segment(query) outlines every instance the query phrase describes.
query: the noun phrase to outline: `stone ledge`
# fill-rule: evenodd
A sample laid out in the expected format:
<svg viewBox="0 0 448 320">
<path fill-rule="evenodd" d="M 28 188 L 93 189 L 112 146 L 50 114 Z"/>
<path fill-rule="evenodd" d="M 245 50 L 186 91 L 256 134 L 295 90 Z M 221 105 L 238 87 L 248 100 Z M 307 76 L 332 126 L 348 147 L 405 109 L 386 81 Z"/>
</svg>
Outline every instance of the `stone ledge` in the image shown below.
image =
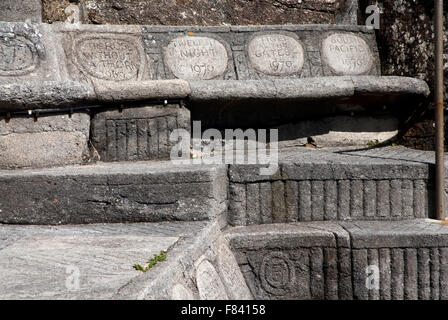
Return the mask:
<svg viewBox="0 0 448 320">
<path fill-rule="evenodd" d="M 1 171 L 0 184 L 1 195 L 0 200 L 0 222 L 22 224 L 74 224 L 128 222 L 191 221 L 212 219 L 223 213 L 227 206 L 227 182 L 225 166 L 184 166 L 174 165 L 169 161 L 161 162 L 101 163 L 85 166 L 70 166 L 47 169 L 25 169 L 10 171 Z"/>
<path fill-rule="evenodd" d="M 403 99 L 415 99 L 428 97 L 429 89 L 425 82 L 417 79 L 402 77 L 389 77 L 363 76 L 361 77 L 330 77 L 295 79 L 257 80 L 220 80 L 198 81 L 172 80 L 155 80 L 125 83 L 97 83 L 93 86 L 76 82 L 66 81 L 36 81 L 17 83 L 0 83 L 0 110 L 6 111 L 53 108 L 105 103 L 139 102 L 154 99 L 189 99 L 193 102 L 216 101 L 265 100 L 282 100 L 299 102 L 340 101 L 348 101 L 352 98 L 364 97 L 365 104 L 369 104 L 369 98 L 373 96 L 377 104 L 380 100 L 387 101 L 391 97 L 399 97 Z"/>
</svg>

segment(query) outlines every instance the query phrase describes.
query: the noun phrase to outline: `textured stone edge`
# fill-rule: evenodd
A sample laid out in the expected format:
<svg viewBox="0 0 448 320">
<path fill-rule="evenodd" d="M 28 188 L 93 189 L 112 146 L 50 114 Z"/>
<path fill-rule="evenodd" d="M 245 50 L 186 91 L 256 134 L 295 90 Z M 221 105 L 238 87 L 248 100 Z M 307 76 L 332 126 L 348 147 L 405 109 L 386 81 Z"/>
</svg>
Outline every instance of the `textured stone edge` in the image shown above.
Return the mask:
<svg viewBox="0 0 448 320">
<path fill-rule="evenodd" d="M 326 222 L 297 223 L 291 224 L 304 228 L 316 229 L 333 234 L 338 243 L 335 250 L 323 243 L 315 247 L 309 247 L 307 242 L 291 246 L 289 238 L 278 241 L 282 234 L 282 230 L 276 230 L 276 225 L 269 225 L 261 229 L 257 226 L 230 228 L 225 234 L 230 243 L 241 269 L 256 299 L 296 299 L 303 294 L 301 290 L 308 292 L 308 298 L 329 299 L 392 300 L 439 299 L 448 300 L 448 228 L 435 221 L 417 219 L 406 223 L 385 221 L 376 223 L 372 226 L 371 222 L 342 223 Z M 276 288 L 269 285 L 266 263 L 274 259 L 281 259 L 279 269 L 289 266 L 290 272 L 288 280 Z M 309 269 L 310 273 L 303 284 L 303 267 L 297 268 L 291 274 L 292 260 L 299 258 Z M 372 273 L 378 272 L 379 287 L 367 288 L 366 281 L 371 278 Z M 269 246 L 259 246 L 253 243 L 264 237 Z M 298 228 L 296 236 L 300 238 L 304 236 Z M 288 284 L 291 282 L 302 289 Z M 300 256 L 305 251 L 308 255 Z M 377 240 L 374 235 L 380 236 Z M 296 279 L 297 274 L 301 280 Z"/>
<path fill-rule="evenodd" d="M 221 230 L 224 226 L 223 220 L 218 218 L 206 226 L 194 239 L 182 240 L 169 251 L 167 263 L 158 265 L 148 272 L 135 278 L 116 292 L 113 297 L 120 300 L 127 299 L 162 300 L 174 299 L 191 300 L 207 300 L 216 297 L 220 299 L 228 299 L 249 300 L 253 298 L 245 282 L 237 284 L 231 281 L 235 279 L 245 281 L 236 262 L 232 262 L 226 266 L 229 261 L 224 261 L 221 256 L 223 249 L 233 255 L 228 247 L 228 243 L 222 234 Z M 205 261 L 218 277 L 215 281 L 216 287 L 212 292 L 208 292 L 203 286 L 203 281 L 212 281 L 208 279 L 199 279 L 198 270 Z M 229 279 L 228 266 L 232 268 L 233 273 L 237 275 L 236 278 Z"/>
<path fill-rule="evenodd" d="M 373 95 L 378 96 L 396 95 L 426 97 L 429 93 L 429 89 L 426 83 L 421 80 L 405 77 L 372 76 L 350 77 L 327 77 L 296 79 L 257 80 L 207 80 L 197 81 L 175 80 L 151 80 L 122 84 L 110 83 L 112 84 L 98 83 L 93 87 L 89 85 L 71 81 L 61 82 L 54 81 L 48 82 L 40 82 L 34 81 L 19 83 L 0 84 L 0 110 L 6 111 L 42 108 L 68 107 L 83 104 L 90 104 L 108 102 L 142 101 L 150 99 L 189 99 L 193 101 L 262 99 L 272 100 L 277 99 L 294 100 L 301 101 L 339 99 L 363 95 L 369 96 Z"/>
</svg>

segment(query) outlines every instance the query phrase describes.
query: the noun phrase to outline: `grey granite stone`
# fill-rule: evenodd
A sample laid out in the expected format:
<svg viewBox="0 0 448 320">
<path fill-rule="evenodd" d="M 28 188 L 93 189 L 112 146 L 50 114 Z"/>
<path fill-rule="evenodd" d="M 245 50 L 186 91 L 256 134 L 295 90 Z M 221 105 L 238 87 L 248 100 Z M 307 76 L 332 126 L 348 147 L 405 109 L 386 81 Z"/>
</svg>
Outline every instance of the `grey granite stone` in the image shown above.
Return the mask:
<svg viewBox="0 0 448 320">
<path fill-rule="evenodd" d="M 205 228 L 204 222 L 171 222 L 169 223 L 137 224 L 119 224 L 51 227 L 47 226 L 0 226 L 0 264 L 2 283 L 0 299 L 109 299 L 126 298 L 119 295 L 120 289 L 136 279 L 142 282 L 143 273 L 134 269 L 133 264 L 145 265 L 153 256 L 163 250 L 168 251 L 167 260 L 159 263 L 162 268 L 168 267 L 181 239 L 192 239 Z M 160 274 L 155 268 L 147 272 Z M 137 296 L 143 292 L 133 292 Z"/>
<path fill-rule="evenodd" d="M 128 102 L 155 99 L 165 99 L 186 98 L 190 95 L 191 91 L 188 81 L 183 80 L 152 80 L 148 81 L 136 81 L 123 83 L 121 82 L 107 82 L 95 83 L 94 87 L 96 96 L 99 101 L 110 102 Z"/>
<path fill-rule="evenodd" d="M 0 169 L 8 169 L 28 167 L 46 167 L 85 163 L 90 159 L 88 144 L 90 124 L 90 115 L 83 113 L 76 113 L 70 117 L 67 115 L 54 115 L 41 117 L 36 121 L 32 118 L 13 118 L 8 121 L 0 118 Z"/>
<path fill-rule="evenodd" d="M 54 45 L 54 35 L 51 26 L 43 24 L 37 24 L 13 22 L 0 22 L 0 83 L 21 82 L 25 80 L 37 80 L 42 81 L 47 80 L 59 80 L 60 76 L 57 58 Z"/>
<path fill-rule="evenodd" d="M 229 169 L 229 177 L 231 194 L 230 201 L 230 215 L 229 224 L 234 225 L 247 225 L 257 223 L 283 223 L 295 221 L 354 220 L 406 220 L 431 216 L 429 209 L 432 205 L 431 162 L 425 153 L 397 147 L 374 149 L 366 151 L 350 151 L 350 149 L 314 149 L 297 147 L 289 149 L 280 149 L 278 169 L 274 176 L 259 175 L 260 165 L 246 165 L 230 164 Z"/>
<path fill-rule="evenodd" d="M 15 83 L 0 82 L 0 110 L 5 111 L 27 110 L 31 109 L 67 107 L 74 106 L 95 101 L 95 96 L 93 88 L 77 82 L 67 81 L 36 81 L 38 80 Z"/>
<path fill-rule="evenodd" d="M 0 4 L 0 21 L 23 21 L 29 20 L 35 23 L 38 23 L 42 21 L 42 5 L 41 0 L 3 0 Z"/>
<path fill-rule="evenodd" d="M 99 112 L 93 116 L 91 129 L 92 133 L 91 139 L 93 146 L 98 153 L 100 160 L 105 161 L 121 161 L 154 159 L 169 158 L 171 150 L 175 144 L 170 139 L 171 133 L 177 129 L 183 129 L 190 132 L 190 113 L 188 109 L 175 105 L 165 105 L 134 108 L 127 108 L 120 111 L 111 111 Z"/>
<path fill-rule="evenodd" d="M 53 224 L 109 222 L 146 222 L 176 220 L 188 221 L 212 219 L 224 212 L 226 208 L 227 190 L 220 185 L 226 186 L 226 173 L 224 167 L 217 166 L 173 165 L 170 161 L 160 162 L 111 163 L 102 163 L 86 166 L 70 166 L 48 169 L 1 171 L 0 188 L 3 194 L 0 201 L 0 222 L 5 223 L 38 224 Z"/>
<path fill-rule="evenodd" d="M 351 287 L 350 269 L 349 265 L 350 257 L 336 247 L 337 243 L 344 244 L 348 239 L 348 234 L 338 225 L 330 223 L 302 223 L 300 224 L 275 224 L 260 226 L 238 227 L 229 229 L 226 234 L 237 260 L 249 286 L 256 299 L 337 299 L 344 296 L 341 288 Z M 338 281 L 340 268 L 347 274 Z"/>
<path fill-rule="evenodd" d="M 199 293 L 200 300 L 227 300 L 228 298 L 226 293 L 225 288 L 217 272 L 213 266 L 209 261 L 204 259 L 198 264 L 196 271 L 196 281 Z"/>
</svg>

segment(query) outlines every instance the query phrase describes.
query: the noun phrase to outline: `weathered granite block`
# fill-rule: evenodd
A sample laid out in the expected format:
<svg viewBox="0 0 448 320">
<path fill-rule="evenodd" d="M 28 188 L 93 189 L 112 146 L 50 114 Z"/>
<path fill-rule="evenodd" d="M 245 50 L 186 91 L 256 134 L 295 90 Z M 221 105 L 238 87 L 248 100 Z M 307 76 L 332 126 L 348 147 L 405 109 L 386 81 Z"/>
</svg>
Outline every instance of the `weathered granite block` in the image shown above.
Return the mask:
<svg viewBox="0 0 448 320">
<path fill-rule="evenodd" d="M 323 150 L 304 148 L 290 152 L 282 149 L 279 153 L 278 169 L 275 174 L 268 176 L 259 174 L 261 165 L 243 164 L 230 164 L 229 169 L 230 193 L 229 222 L 232 226 L 243 225 L 273 223 L 285 223 L 294 221 L 359 220 L 406 220 L 431 216 L 432 197 L 431 168 L 425 159 L 426 155 L 421 153 L 421 160 L 414 160 L 419 154 L 410 155 L 408 150 L 403 148 L 390 148 L 379 151 L 353 152 L 331 152 Z"/>
<path fill-rule="evenodd" d="M 0 82 L 20 82 L 26 80 L 37 80 L 42 81 L 59 79 L 59 63 L 56 58 L 55 50 L 54 35 L 51 30 L 51 26 L 43 24 L 31 24 L 15 22 L 0 22 Z"/>
<path fill-rule="evenodd" d="M 59 25 L 52 28 L 57 32 L 60 44 L 58 46 L 58 54 L 64 69 L 64 75 L 70 79 L 85 82 L 124 82 L 145 80 L 152 79 L 149 66 L 148 65 L 141 38 L 141 27 L 137 26 L 129 26 L 125 27 L 117 26 L 107 26 L 99 27 L 76 25 Z"/>
<path fill-rule="evenodd" d="M 355 299 L 386 300 L 412 300 L 447 299 L 448 287 L 444 281 L 448 274 L 448 266 L 446 262 L 446 257 L 448 241 L 448 228 L 433 221 L 415 220 L 402 222 L 368 222 L 342 223 L 343 227 L 350 233 L 352 247 L 354 296 Z M 371 277 L 376 276 L 377 286 L 367 287 L 366 282 L 369 275 L 366 268 L 373 265 L 380 274 L 370 274 Z"/>
<path fill-rule="evenodd" d="M 25 22 L 26 20 L 30 20 L 34 23 L 38 23 L 42 21 L 42 5 L 41 0 L 2 0 L 0 3 L 0 21 L 20 21 Z"/>
<path fill-rule="evenodd" d="M 0 177 L 0 222 L 18 224 L 73 224 L 127 222 L 190 221 L 213 219 L 225 212 L 227 205 L 226 172 L 225 167 L 188 165 L 180 166 L 173 165 L 170 161 L 160 161 L 154 162 L 143 161 L 139 162 L 113 163 L 101 163 L 85 166 L 68 166 L 57 168 L 2 171 Z"/>
<path fill-rule="evenodd" d="M 140 160 L 168 158 L 174 143 L 170 141 L 169 137 L 172 132 L 177 129 L 184 129 L 190 132 L 190 115 L 189 110 L 178 105 L 153 106 L 130 108 L 123 109 L 122 111 L 110 111 L 100 112 L 94 115 L 92 122 L 92 135 L 91 139 L 94 147 L 102 161 L 115 161 Z"/>
<path fill-rule="evenodd" d="M 346 294 L 341 291 L 351 286 L 351 279 L 346 276 L 339 277 L 339 269 L 350 275 L 350 256 L 343 250 L 348 250 L 348 235 L 342 228 L 335 224 L 328 223 L 324 224 L 276 224 L 230 229 L 226 235 L 244 276 L 256 299 L 344 299 Z"/>
<path fill-rule="evenodd" d="M 0 118 L 0 169 L 9 169 L 27 167 L 41 167 L 60 166 L 70 164 L 77 164 L 85 162 L 89 160 L 88 141 L 89 137 L 90 115 L 83 113 L 76 113 L 70 116 L 64 115 L 41 116 L 35 121 L 31 117 L 4 119 L 6 118 Z"/>
<path fill-rule="evenodd" d="M 208 27 L 170 27 L 148 26 L 143 27 L 143 39 L 146 51 L 151 61 L 152 73 L 157 79 L 174 77 L 192 80 L 228 79 L 249 80 L 285 78 L 296 78 L 341 75 L 380 75 L 378 51 L 376 46 L 374 33 L 364 27 L 346 26 L 291 26 L 280 26 Z"/>
</svg>

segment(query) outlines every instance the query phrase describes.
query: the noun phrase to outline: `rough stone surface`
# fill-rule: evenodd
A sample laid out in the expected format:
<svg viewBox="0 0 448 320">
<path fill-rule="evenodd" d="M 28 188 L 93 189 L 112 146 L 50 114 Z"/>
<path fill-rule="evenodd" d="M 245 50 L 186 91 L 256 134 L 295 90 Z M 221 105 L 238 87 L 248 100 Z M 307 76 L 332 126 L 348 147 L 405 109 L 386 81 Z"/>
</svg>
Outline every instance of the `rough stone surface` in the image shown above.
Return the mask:
<svg viewBox="0 0 448 320">
<path fill-rule="evenodd" d="M 241 228 L 232 228 L 226 234 L 242 271 L 250 288 L 256 299 L 338 299 L 338 264 L 336 242 L 336 237 L 331 231 L 325 230 L 326 225 L 321 229 L 305 225 L 273 224 L 262 226 L 253 226 Z"/>
<path fill-rule="evenodd" d="M 386 75 L 408 76 L 418 78 L 427 81 L 433 94 L 434 91 L 434 29 L 433 25 L 434 17 L 434 5 L 433 1 L 417 0 L 410 1 L 400 0 L 387 0 L 380 3 L 381 17 L 380 30 L 377 31 L 378 41 L 382 63 L 382 73 Z M 402 132 L 404 136 L 399 143 L 409 147 L 434 151 L 435 131 L 433 126 L 434 112 L 433 98 L 429 98 L 421 105 L 402 111 L 403 117 L 407 122 Z M 445 45 L 443 50 L 444 54 L 444 89 L 445 105 L 448 98 L 446 90 L 448 83 L 448 70 L 447 57 L 448 49 L 446 44 L 448 21 L 445 13 L 444 28 Z M 360 5 L 361 12 L 365 11 L 365 7 L 377 1 L 361 0 Z M 448 4 L 444 2 L 444 12 L 448 12 Z"/>
<path fill-rule="evenodd" d="M 89 153 L 88 146 L 90 123 L 90 115 L 83 113 L 76 113 L 70 117 L 67 115 L 59 115 L 39 117 L 37 122 L 30 117 L 20 118 L 13 118 L 8 121 L 4 118 L 0 120 L 0 169 L 8 169 L 28 167 L 41 167 L 58 166 L 83 163 L 89 161 Z"/>
<path fill-rule="evenodd" d="M 365 95 L 365 99 L 367 104 L 369 96 L 374 96 L 379 99 L 382 94 L 387 102 L 387 94 L 391 95 L 401 92 L 403 96 L 407 95 L 416 97 L 420 96 L 425 98 L 429 93 L 428 88 L 425 82 L 410 78 L 402 77 L 386 77 L 366 76 L 364 77 L 323 77 L 307 79 L 284 79 L 253 81 L 239 81 L 235 80 L 219 81 L 190 81 L 192 91 L 191 96 L 191 100 L 238 100 L 261 99 L 282 99 L 301 100 L 305 101 L 313 99 L 321 99 L 330 98 L 334 99 L 343 98 L 346 100 L 351 97 L 357 97 Z"/>
<path fill-rule="evenodd" d="M 146 222 L 179 220 L 188 221 L 212 219 L 223 213 L 226 207 L 226 175 L 225 168 L 217 166 L 175 165 L 168 161 L 162 162 L 107 163 L 85 166 L 71 166 L 47 169 L 3 171 L 0 180 L 0 187 L 2 191 L 0 219 L 1 223 L 38 224 L 52 224 L 116 222 Z"/>
<path fill-rule="evenodd" d="M 205 224 L 202 230 L 198 230 L 193 237 L 184 237 L 170 250 L 168 264 L 154 266 L 154 272 L 147 272 L 141 279 L 136 279 L 121 289 L 117 298 L 136 299 L 171 299 L 175 298 L 214 299 L 218 298 L 225 299 L 252 299 L 252 295 L 249 290 L 228 246 L 228 242 L 222 237 L 221 228 L 225 225 L 217 221 Z M 225 262 L 222 258 L 223 246 L 226 253 Z"/>
<path fill-rule="evenodd" d="M 23 21 L 30 20 L 35 23 L 38 23 L 42 21 L 42 4 L 40 0 L 3 0 L 0 4 L 0 21 Z"/>
<path fill-rule="evenodd" d="M 378 300 L 447 299 L 448 287 L 446 281 L 448 273 L 447 256 L 448 228 L 436 221 L 420 220 L 397 222 L 386 221 L 380 222 L 345 222 L 341 223 L 321 222 L 286 224 L 278 224 L 232 228 L 225 232 L 236 258 L 250 288 L 256 299 L 343 299 Z M 260 246 L 260 239 L 264 239 Z"/>
<path fill-rule="evenodd" d="M 227 300 L 228 298 L 223 284 L 216 270 L 211 263 L 207 260 L 202 260 L 197 267 L 196 272 L 196 280 L 199 292 L 199 296 L 201 300 Z"/>
<path fill-rule="evenodd" d="M 247 52 L 250 62 L 257 71 L 269 75 L 275 76 L 292 75 L 300 72 L 304 63 L 304 53 L 303 46 L 295 39 L 289 36 L 278 34 L 255 36 L 249 43 L 247 48 Z"/>
<path fill-rule="evenodd" d="M 84 103 L 90 104 L 95 99 L 94 91 L 92 87 L 77 82 L 67 81 L 39 81 L 29 81 L 18 83 L 0 83 L 0 107 L 2 111 L 28 110 L 32 109 L 65 107 L 74 106 Z"/>
<path fill-rule="evenodd" d="M 96 27 L 76 25 L 62 25 L 54 28 L 58 33 L 64 52 L 60 54 L 61 63 L 66 63 L 67 69 L 67 76 L 74 80 L 90 82 L 117 82 L 138 81 L 151 79 L 150 70 L 144 50 L 141 35 L 141 27 L 137 26 L 132 26 L 124 28 L 117 26 Z"/>
<path fill-rule="evenodd" d="M 139 24 L 162 25 L 218 25 L 275 24 L 295 23 L 300 24 L 306 23 L 315 24 L 330 24 L 336 22 L 357 23 L 351 16 L 356 17 L 356 9 L 353 13 L 353 5 L 351 0 L 344 7 L 344 1 L 340 0 L 325 1 L 321 0 L 300 2 L 285 0 L 278 1 L 268 0 L 260 0 L 248 2 L 240 0 L 236 1 L 216 1 L 212 3 L 202 0 L 165 0 L 160 2 L 128 0 L 122 1 L 88 0 L 83 0 L 78 3 L 83 13 L 83 22 L 97 24 Z M 65 21 L 64 9 L 69 5 L 69 1 L 44 0 L 44 17 L 47 22 Z"/>
<path fill-rule="evenodd" d="M 99 101 L 110 102 L 129 102 L 156 99 L 180 99 L 188 97 L 191 93 L 190 84 L 184 80 L 177 79 L 175 80 L 157 80 L 139 81 L 122 83 L 112 82 L 95 83 L 94 88 L 96 97 Z"/>
<path fill-rule="evenodd" d="M 0 290 L 0 299 L 108 299 L 127 298 L 120 295 L 120 289 L 135 280 L 143 282 L 145 274 L 132 268 L 134 264 L 146 265 L 153 256 L 163 250 L 168 251 L 166 260 L 157 264 L 164 268 L 168 267 L 174 259 L 174 253 L 183 240 L 195 238 L 206 226 L 203 222 L 172 222 L 168 223 L 119 224 L 51 227 L 47 226 L 34 226 L 4 225 L 0 226 L 0 265 L 2 286 Z M 159 275 L 161 272 L 154 268 L 147 272 Z M 143 293 L 139 290 L 135 295 Z M 79 275 L 79 282 L 75 279 Z"/>
<path fill-rule="evenodd" d="M 141 160 L 168 158 L 174 145 L 170 138 L 171 133 L 177 129 L 182 129 L 190 131 L 190 113 L 188 109 L 174 105 L 168 105 L 166 106 L 152 106 L 137 108 L 130 108 L 119 111 L 109 111 L 97 113 L 93 118 L 92 123 L 92 144 L 102 161 L 118 161 Z"/>
<path fill-rule="evenodd" d="M 184 36 L 173 39 L 165 49 L 165 53 L 164 57 L 165 63 L 176 78 L 196 80 L 210 80 L 222 76 L 227 69 L 229 62 L 229 58 L 227 50 L 223 44 L 212 38 L 199 36 L 195 37 Z"/>
<path fill-rule="evenodd" d="M 325 38 L 322 43 L 322 52 L 324 61 L 326 62 L 328 66 L 335 74 L 350 75 L 358 75 L 368 73 L 372 67 L 374 58 L 366 41 L 362 38 L 356 35 L 340 33 L 333 33 Z"/>
<path fill-rule="evenodd" d="M 334 117 L 329 117 L 318 120 L 307 120 L 285 125 L 278 127 L 279 135 L 280 147 L 284 147 L 296 145 L 306 145 L 308 137 L 312 137 L 316 144 L 321 147 L 330 146 L 366 146 L 370 142 L 376 141 L 381 142 L 388 140 L 395 136 L 398 132 L 399 120 L 393 117 L 363 117 L 338 116 Z"/>
<path fill-rule="evenodd" d="M 295 149 L 279 151 L 279 167 L 275 174 L 270 176 L 260 174 L 261 165 L 242 165 L 232 164 L 229 168 L 230 193 L 229 214 L 229 224 L 234 225 L 246 225 L 264 223 L 281 223 L 297 221 L 348 220 L 406 220 L 430 216 L 433 201 L 431 184 L 433 155 L 403 148 L 386 148 L 360 152 L 340 149 L 335 151 L 303 148 L 300 153 Z"/>
<path fill-rule="evenodd" d="M 382 70 L 384 74 L 417 77 L 429 83 L 432 89 L 434 81 L 434 57 L 433 20 L 434 14 L 433 10 L 434 6 L 433 2 L 422 0 L 404 1 L 406 0 L 387 0 L 381 2 L 381 18 L 380 29 L 378 33 L 378 38 L 382 60 Z M 376 1 L 361 1 L 361 11 L 369 4 Z M 445 81 L 448 79 L 448 68 L 446 64 L 444 65 Z M 448 23 L 446 15 L 444 25 L 446 30 Z M 446 2 L 444 6 L 445 13 L 448 9 L 448 5 Z M 443 52 L 447 52 L 446 46 Z"/>
<path fill-rule="evenodd" d="M 57 80 L 59 76 L 58 63 L 54 49 L 50 44 L 54 44 L 54 38 L 50 26 L 42 24 L 34 24 L 14 22 L 0 22 L 0 83 L 5 82 L 21 82 L 24 80 L 37 80 L 41 81 L 48 80 Z"/>
<path fill-rule="evenodd" d="M 314 25 L 296 25 L 264 26 L 243 26 L 187 27 L 143 26 L 143 40 L 151 71 L 151 75 L 157 79 L 164 78 L 180 78 L 196 80 L 215 79 L 251 80 L 279 78 L 296 78 L 354 74 L 352 70 L 335 73 L 322 58 L 322 42 L 333 33 L 343 33 L 349 41 L 345 44 L 337 47 L 346 50 L 361 41 L 365 42 L 368 47 L 362 47 L 365 52 L 351 55 L 352 59 L 358 59 L 360 55 L 370 57 L 370 65 L 364 65 L 365 69 L 362 74 L 373 75 L 380 75 L 379 61 L 374 32 L 362 26 Z M 92 30 L 92 27 L 83 27 L 83 30 Z"/>
</svg>

